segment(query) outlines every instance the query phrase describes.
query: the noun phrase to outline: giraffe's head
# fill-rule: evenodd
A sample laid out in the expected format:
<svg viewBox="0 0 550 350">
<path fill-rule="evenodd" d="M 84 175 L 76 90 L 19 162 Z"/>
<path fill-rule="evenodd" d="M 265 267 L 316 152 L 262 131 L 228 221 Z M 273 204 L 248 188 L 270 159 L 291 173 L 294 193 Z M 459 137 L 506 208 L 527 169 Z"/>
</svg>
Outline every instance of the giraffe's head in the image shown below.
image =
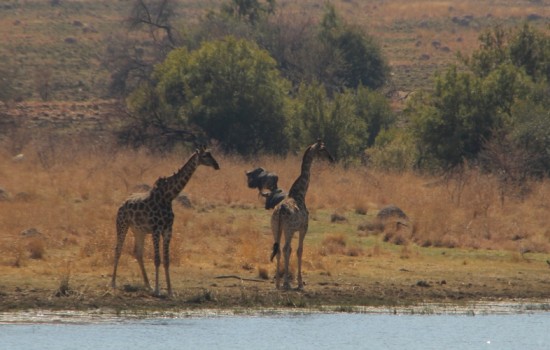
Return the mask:
<svg viewBox="0 0 550 350">
<path fill-rule="evenodd" d="M 324 143 L 321 139 L 318 139 L 317 142 L 310 146 L 310 150 L 314 151 L 315 152 L 315 156 L 321 159 L 325 159 L 330 161 L 331 163 L 335 161 L 333 157 L 326 147 Z"/>
<path fill-rule="evenodd" d="M 195 151 L 198 155 L 199 159 L 199 164 L 202 165 L 213 167 L 215 170 L 219 170 L 220 168 L 217 162 L 214 158 L 209 150 L 207 150 L 205 146 L 201 146 Z"/>
</svg>

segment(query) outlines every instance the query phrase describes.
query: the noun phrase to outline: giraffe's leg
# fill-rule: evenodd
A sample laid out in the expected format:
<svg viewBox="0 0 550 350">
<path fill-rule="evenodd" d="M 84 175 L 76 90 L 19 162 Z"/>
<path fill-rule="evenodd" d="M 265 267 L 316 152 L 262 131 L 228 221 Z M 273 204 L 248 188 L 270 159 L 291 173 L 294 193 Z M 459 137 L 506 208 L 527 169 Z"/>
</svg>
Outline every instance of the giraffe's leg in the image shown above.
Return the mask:
<svg viewBox="0 0 550 350">
<path fill-rule="evenodd" d="M 272 216 L 271 221 L 271 225 L 274 241 L 273 249 L 271 257 L 271 262 L 275 256 L 276 258 L 276 268 L 275 277 L 276 289 L 280 289 L 280 263 L 281 255 L 280 242 L 282 234 L 282 230 L 280 218 L 281 213 L 280 209 L 276 209 Z"/>
<path fill-rule="evenodd" d="M 138 231 L 134 229 L 135 231 L 134 239 L 135 243 L 134 248 L 134 255 L 137 261 L 141 271 L 145 286 L 149 291 L 151 288 L 147 275 L 144 264 L 143 255 L 144 247 L 145 233 Z"/>
<path fill-rule="evenodd" d="M 166 283 L 167 283 L 168 295 L 170 298 L 172 295 L 172 291 L 169 270 L 169 264 L 170 260 L 169 247 L 172 233 L 170 229 L 165 232 L 163 243 L 163 261 L 165 273 Z"/>
<path fill-rule="evenodd" d="M 276 283 L 276 289 L 279 289 L 280 287 L 280 268 L 281 252 L 279 248 L 276 254 L 276 270 L 275 274 L 276 278 L 275 277 Z"/>
<path fill-rule="evenodd" d="M 283 289 L 288 290 L 290 289 L 290 276 L 289 267 L 290 257 L 292 249 L 291 250 L 292 233 L 285 232 L 285 244 L 283 249 L 284 255 L 284 274 Z"/>
<path fill-rule="evenodd" d="M 302 290 L 304 286 L 302 276 L 302 263 L 303 247 L 303 243 L 307 230 L 307 226 L 306 229 L 300 230 L 299 235 L 299 241 L 297 250 L 298 268 L 297 276 L 298 284 L 298 289 Z"/>
<path fill-rule="evenodd" d="M 159 283 L 159 267 L 161 262 L 160 255 L 160 238 L 161 234 L 159 230 L 155 230 L 153 233 L 154 254 L 155 276 L 155 286 L 154 293 L 152 293 L 156 296 L 160 296 Z"/>
<path fill-rule="evenodd" d="M 117 288 L 116 287 L 116 277 L 118 264 L 122 251 L 124 241 L 129 227 L 126 221 L 124 212 L 120 208 L 117 215 L 116 225 L 117 233 L 115 253 L 114 260 L 114 267 L 113 271 L 111 284 L 113 289 Z"/>
</svg>

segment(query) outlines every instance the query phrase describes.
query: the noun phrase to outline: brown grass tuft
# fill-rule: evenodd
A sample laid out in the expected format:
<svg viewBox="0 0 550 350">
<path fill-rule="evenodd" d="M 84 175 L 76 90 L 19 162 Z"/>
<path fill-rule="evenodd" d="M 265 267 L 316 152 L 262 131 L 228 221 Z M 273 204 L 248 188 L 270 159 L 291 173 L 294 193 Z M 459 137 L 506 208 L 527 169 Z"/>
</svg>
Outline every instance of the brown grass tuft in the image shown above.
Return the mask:
<svg viewBox="0 0 550 350">
<path fill-rule="evenodd" d="M 323 256 L 331 255 L 336 254 L 344 254 L 346 246 L 346 240 L 343 234 L 329 234 L 331 235 L 326 235 L 321 244 L 321 247 L 319 253 Z"/>
<path fill-rule="evenodd" d="M 45 247 L 44 240 L 40 237 L 33 237 L 35 238 L 31 238 L 27 245 L 29 256 L 31 259 L 40 260 L 44 258 L 45 251 Z"/>
<path fill-rule="evenodd" d="M 268 280 L 269 278 L 269 274 L 267 269 L 262 267 L 258 267 L 258 277 L 261 279 Z"/>
<path fill-rule="evenodd" d="M 348 247 L 346 251 L 346 255 L 349 256 L 354 257 L 358 257 L 364 255 L 364 249 L 360 247 L 356 246 L 351 246 L 353 247 Z"/>
</svg>

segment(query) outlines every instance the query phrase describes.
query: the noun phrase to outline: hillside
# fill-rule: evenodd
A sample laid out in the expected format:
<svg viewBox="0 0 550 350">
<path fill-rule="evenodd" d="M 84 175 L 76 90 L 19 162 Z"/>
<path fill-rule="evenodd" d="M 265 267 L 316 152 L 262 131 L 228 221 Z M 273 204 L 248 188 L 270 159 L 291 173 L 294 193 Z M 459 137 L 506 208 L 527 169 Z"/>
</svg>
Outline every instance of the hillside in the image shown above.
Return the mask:
<svg viewBox="0 0 550 350">
<path fill-rule="evenodd" d="M 311 219 L 304 256 L 305 292 L 277 292 L 272 282 L 276 267 L 268 260 L 273 244 L 269 215 L 256 191 L 247 188 L 244 172 L 260 165 L 278 173 L 282 189 L 289 189 L 300 170 L 300 154 L 243 158 L 221 152 L 218 144 L 211 145 L 221 170 L 199 169 L 184 191 L 193 207 L 174 204 L 176 218 L 170 252 L 175 298 L 154 298 L 143 288 L 130 234 L 124 248 L 117 291 L 110 287 L 115 239 L 115 214 L 126 196 L 179 169 L 193 150 L 178 148 L 160 155 L 147 149 L 128 149 L 120 146 L 112 133 L 125 115 L 124 102 L 108 93 L 111 73 L 105 60 L 111 47 L 131 37 L 143 48 L 151 48 L 150 38 L 146 32 L 129 32 L 126 20 L 134 0 L 5 0 L 0 3 L 0 79 L 0 131 L 1 139 L 0 156 L 0 275 L 0 312 L 38 308 L 66 309 L 163 310 L 178 308 L 296 307 L 353 311 L 356 306 L 406 307 L 426 303 L 471 305 L 483 300 L 494 302 L 521 302 L 548 310 L 550 233 L 548 218 L 549 179 L 530 180 L 506 191 L 498 177 L 469 166 L 445 177 L 417 173 L 412 170 L 392 173 L 366 166 L 314 164 L 307 200 Z M 431 0 L 333 0 L 334 6 L 349 24 L 362 27 L 377 39 L 392 69 L 391 81 L 382 89 L 394 98 L 394 108 L 403 107 L 403 98 L 413 91 L 430 88 L 434 73 L 457 61 L 457 53 L 470 54 L 477 46 L 480 32 L 497 24 L 508 28 L 527 21 L 538 29 L 550 30 L 550 4 L 548 0 L 441 1 Z M 216 11 L 225 0 L 175 0 L 178 35 L 183 35 L 209 11 Z M 278 18 L 320 18 L 323 12 L 322 0 L 278 0 Z M 377 214 L 390 205 L 399 206 L 411 220 L 407 223 L 395 222 L 380 226 Z M 146 240 L 146 263 L 150 278 L 153 272 L 152 243 Z"/>
<path fill-rule="evenodd" d="M 3 39 L 0 43 L 0 73 L 9 84 L 9 93 L 15 100 L 33 100 L 37 99 L 83 101 L 95 98 L 107 98 L 110 73 L 102 63 L 108 46 L 116 38 L 127 37 L 129 33 L 126 21 L 134 0 L 61 0 L 57 1 L 31 0 L 5 0 L 0 7 L 0 29 Z M 550 20 L 550 7 L 547 0 L 496 0 L 489 3 L 469 0 L 464 1 L 406 0 L 382 1 L 336 0 L 332 2 L 341 16 L 349 23 L 364 28 L 378 40 L 390 64 L 393 74 L 387 90 L 409 91 L 429 87 L 431 78 L 436 71 L 455 61 L 457 52 L 468 53 L 478 45 L 477 38 L 482 30 L 495 25 L 512 26 L 528 21 L 536 27 L 547 28 Z M 212 10 L 217 11 L 224 0 L 176 0 L 177 22 L 173 25 L 184 36 L 187 29 Z M 317 20 L 324 10 L 321 2 L 312 0 L 299 1 L 278 0 L 278 15 L 283 17 L 296 15 Z M 148 36 L 138 33 L 130 33 L 140 39 L 147 45 Z M 0 90 L 0 95 L 5 94 L 6 86 Z"/>
</svg>

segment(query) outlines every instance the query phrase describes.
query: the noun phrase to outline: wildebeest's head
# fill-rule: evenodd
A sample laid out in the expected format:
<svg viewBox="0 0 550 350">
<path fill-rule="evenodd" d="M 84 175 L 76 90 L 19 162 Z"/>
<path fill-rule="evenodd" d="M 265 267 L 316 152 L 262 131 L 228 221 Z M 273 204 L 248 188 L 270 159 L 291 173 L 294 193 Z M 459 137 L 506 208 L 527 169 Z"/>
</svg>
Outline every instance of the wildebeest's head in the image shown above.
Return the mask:
<svg viewBox="0 0 550 350">
<path fill-rule="evenodd" d="M 247 179 L 247 183 L 249 188 L 257 188 L 260 192 L 264 189 L 269 189 L 267 190 L 273 191 L 277 188 L 278 176 L 274 173 L 267 172 L 264 168 L 260 167 L 253 170 L 246 172 Z"/>
</svg>

